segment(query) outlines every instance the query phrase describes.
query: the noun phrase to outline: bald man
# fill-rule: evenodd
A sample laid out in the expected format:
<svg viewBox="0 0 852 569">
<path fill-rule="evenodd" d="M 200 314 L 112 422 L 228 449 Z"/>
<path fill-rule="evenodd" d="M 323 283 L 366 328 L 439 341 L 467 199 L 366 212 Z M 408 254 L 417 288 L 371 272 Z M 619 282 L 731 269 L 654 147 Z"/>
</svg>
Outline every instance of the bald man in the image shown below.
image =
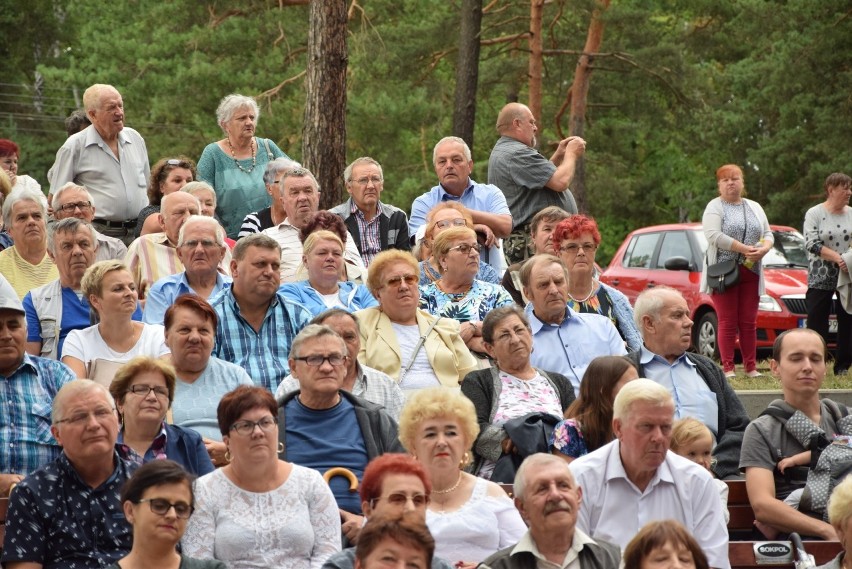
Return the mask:
<svg viewBox="0 0 852 569">
<path fill-rule="evenodd" d="M 577 213 L 576 203 L 569 189 L 574 173 L 577 159 L 585 152 L 585 141 L 579 137 L 569 137 L 560 141 L 556 150 L 549 160 L 536 150 L 537 123 L 528 106 L 518 103 L 508 103 L 499 113 L 496 127 L 500 137 L 491 152 L 488 170 L 488 183 L 498 186 L 505 196 L 513 219 L 513 230 L 504 247 L 511 264 L 520 262 L 529 257 L 529 224 L 535 213 L 549 206 L 557 206 L 570 213 Z"/>
</svg>

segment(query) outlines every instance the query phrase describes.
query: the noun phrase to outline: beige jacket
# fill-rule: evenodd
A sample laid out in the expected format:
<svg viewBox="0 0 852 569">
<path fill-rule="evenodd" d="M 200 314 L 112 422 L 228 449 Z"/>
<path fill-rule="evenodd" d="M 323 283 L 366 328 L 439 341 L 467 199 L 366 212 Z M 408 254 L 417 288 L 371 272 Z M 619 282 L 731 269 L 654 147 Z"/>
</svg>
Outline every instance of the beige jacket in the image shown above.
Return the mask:
<svg viewBox="0 0 852 569">
<path fill-rule="evenodd" d="M 435 374 L 442 385 L 447 386 L 458 387 L 465 375 L 478 367 L 477 361 L 471 354 L 459 334 L 459 323 L 453 319 L 442 318 L 428 335 L 423 347 Z M 377 307 L 355 312 L 360 324 L 361 346 L 358 358 L 362 364 L 380 370 L 398 382 L 402 365 L 401 352 L 397 338 L 392 328 L 390 319 Z M 419 309 L 416 314 L 417 322 L 421 334 L 425 334 L 436 317 Z"/>
</svg>

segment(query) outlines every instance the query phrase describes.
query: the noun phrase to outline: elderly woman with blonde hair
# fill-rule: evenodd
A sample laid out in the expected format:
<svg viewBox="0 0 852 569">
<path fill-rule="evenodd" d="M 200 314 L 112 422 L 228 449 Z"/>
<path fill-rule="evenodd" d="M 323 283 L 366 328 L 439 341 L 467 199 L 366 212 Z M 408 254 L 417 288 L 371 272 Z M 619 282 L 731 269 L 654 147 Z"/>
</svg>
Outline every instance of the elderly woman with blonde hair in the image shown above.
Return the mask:
<svg viewBox="0 0 852 569">
<path fill-rule="evenodd" d="M 272 200 L 266 191 L 263 176 L 266 163 L 274 159 L 287 156 L 272 140 L 255 137 L 255 131 L 261 110 L 253 98 L 238 94 L 232 94 L 223 98 L 216 111 L 217 122 L 225 135 L 223 139 L 210 143 L 204 150 L 198 162 L 198 178 L 210 184 L 215 190 L 218 204 L 216 212 L 222 221 L 228 236 L 233 239 L 237 239 L 243 218 L 249 213 L 269 206 Z"/>
<path fill-rule="evenodd" d="M 466 346 L 460 334 L 458 322 L 448 318 L 436 317 L 418 309 L 420 299 L 418 262 L 410 253 L 398 250 L 388 250 L 375 257 L 369 269 L 367 286 L 378 302 L 378 306 L 356 312 L 360 323 L 361 347 L 358 358 L 363 364 L 379 370 L 394 378 L 402 389 L 417 389 L 436 386 L 458 387 L 465 375 L 477 367 L 477 362 Z"/>
<path fill-rule="evenodd" d="M 475 232 L 467 227 L 452 227 L 441 232 L 433 241 L 432 256 L 437 262 L 442 276 L 433 282 L 420 287 L 421 296 L 420 308 L 435 316 L 441 316 L 457 320 L 460 324 L 461 335 L 469 349 L 482 354 L 486 352 L 482 336 L 482 322 L 488 313 L 497 308 L 515 304 L 512 298 L 502 286 L 476 279 L 480 264 L 479 253 L 480 249 Z"/>
<path fill-rule="evenodd" d="M 429 474 L 432 484 L 431 501 L 427 510 L 427 524 L 436 541 L 436 555 L 460 567 L 473 567 L 495 552 L 517 542 L 526 531 L 526 526 L 511 500 L 499 485 L 464 472 L 463 468 L 470 464 L 472 446 L 480 431 L 473 403 L 458 391 L 434 388 L 420 391 L 409 399 L 400 417 L 399 438 L 409 453 L 419 460 Z"/>
<path fill-rule="evenodd" d="M 472 230 L 474 226 L 471 213 L 465 206 L 457 202 L 445 201 L 433 207 L 428 213 L 424 224 L 418 234 L 423 230 L 423 235 L 419 243 L 419 250 L 420 258 L 424 259 L 420 264 L 421 272 L 420 285 L 426 285 L 441 278 L 442 273 L 437 260 L 434 255 L 434 241 L 442 231 L 455 227 L 466 227 Z M 500 284 L 500 276 L 494 268 L 478 258 L 478 269 L 475 279 L 495 284 Z"/>
</svg>

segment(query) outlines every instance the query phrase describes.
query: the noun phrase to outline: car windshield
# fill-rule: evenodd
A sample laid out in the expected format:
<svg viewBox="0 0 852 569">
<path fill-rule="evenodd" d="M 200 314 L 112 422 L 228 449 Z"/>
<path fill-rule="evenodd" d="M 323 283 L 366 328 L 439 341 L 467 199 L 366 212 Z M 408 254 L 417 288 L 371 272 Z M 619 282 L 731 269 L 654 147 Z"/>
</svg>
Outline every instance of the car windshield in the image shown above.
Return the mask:
<svg viewBox="0 0 852 569">
<path fill-rule="evenodd" d="M 763 267 L 795 267 L 808 268 L 808 261 L 804 238 L 798 231 L 773 231 L 775 240 L 774 245 L 763 259 Z"/>
<path fill-rule="evenodd" d="M 775 241 L 773 247 L 763 259 L 763 266 L 769 268 L 808 268 L 808 261 L 804 237 L 797 231 L 773 231 Z M 707 249 L 707 241 L 703 231 L 696 231 L 694 234 L 702 251 Z"/>
</svg>

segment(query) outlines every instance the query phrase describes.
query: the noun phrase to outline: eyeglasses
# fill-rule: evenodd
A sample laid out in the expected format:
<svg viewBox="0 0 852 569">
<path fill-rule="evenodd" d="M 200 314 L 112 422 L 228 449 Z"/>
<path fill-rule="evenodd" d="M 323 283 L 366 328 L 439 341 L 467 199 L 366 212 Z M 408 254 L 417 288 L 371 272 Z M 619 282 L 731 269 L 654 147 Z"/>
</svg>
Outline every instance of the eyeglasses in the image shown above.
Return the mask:
<svg viewBox="0 0 852 569">
<path fill-rule="evenodd" d="M 184 242 L 180 245 L 189 249 L 195 249 L 199 244 L 205 249 L 209 249 L 220 245 L 214 241 L 207 239 L 201 240 L 188 240 Z"/>
<path fill-rule="evenodd" d="M 68 418 L 54 421 L 54 425 L 65 423 L 76 426 L 87 422 L 92 415 L 98 423 L 104 423 L 111 419 L 115 419 L 115 413 L 113 408 L 99 408 L 92 412 L 81 412 L 73 414 Z"/>
<path fill-rule="evenodd" d="M 581 248 L 582 249 L 587 252 L 595 252 L 598 246 L 593 243 L 575 244 L 573 243 L 562 246 L 560 249 L 560 251 L 570 254 L 577 254 Z"/>
<path fill-rule="evenodd" d="M 299 361 L 303 361 L 308 365 L 314 367 L 320 367 L 326 360 L 333 366 L 341 366 L 348 357 L 340 354 L 332 354 L 327 356 L 323 355 L 314 355 L 302 357 L 295 357 L 292 359 Z"/>
<path fill-rule="evenodd" d="M 454 226 L 458 227 L 466 225 L 466 220 L 462 218 L 456 218 L 458 219 L 446 220 L 442 220 L 435 223 L 435 226 L 441 229 L 445 229 Z"/>
<path fill-rule="evenodd" d="M 262 432 L 266 433 L 272 431 L 278 423 L 278 418 L 271 416 L 267 416 L 257 421 L 247 421 L 249 420 L 238 421 L 232 424 L 229 430 L 235 431 L 242 436 L 249 436 L 254 432 L 255 426 L 259 427 Z"/>
<path fill-rule="evenodd" d="M 157 515 L 165 516 L 171 508 L 174 508 L 176 516 L 181 519 L 188 519 L 194 511 L 194 507 L 184 502 L 171 503 L 165 499 L 157 498 L 152 498 L 150 499 L 141 499 L 137 501 L 137 504 L 147 502 L 152 512 Z"/>
<path fill-rule="evenodd" d="M 84 201 L 82 202 L 76 202 L 64 204 L 58 208 L 65 213 L 70 213 L 79 208 L 83 212 L 90 210 L 93 204 L 89 201 Z"/>
<path fill-rule="evenodd" d="M 149 393 L 154 392 L 155 395 L 161 397 L 169 397 L 169 392 L 166 387 L 137 384 L 128 388 L 127 393 L 132 393 L 141 397 L 147 397 Z"/>
<path fill-rule="evenodd" d="M 412 274 L 406 274 L 393 277 L 385 281 L 385 287 L 399 287 L 403 281 L 409 286 L 413 286 L 417 284 L 419 280 L 417 276 Z"/>
<path fill-rule="evenodd" d="M 475 250 L 478 254 L 481 250 L 481 245 L 477 244 L 473 244 L 473 245 L 464 243 L 466 244 L 461 244 L 450 248 L 449 251 L 457 250 L 461 252 L 462 254 L 466 255 L 470 254 L 471 250 Z"/>
<path fill-rule="evenodd" d="M 411 495 L 410 496 L 403 493 L 395 493 L 387 496 L 374 498 L 370 502 L 372 508 L 374 508 L 376 503 L 380 500 L 384 500 L 389 504 L 396 507 L 404 507 L 409 500 L 416 508 L 424 508 L 432 501 L 428 495 L 419 493 Z"/>
<path fill-rule="evenodd" d="M 170 166 L 177 166 L 188 169 L 190 168 L 189 164 L 186 161 L 178 159 L 170 159 L 166 161 L 166 164 Z"/>
<path fill-rule="evenodd" d="M 361 186 L 367 186 L 371 181 L 374 185 L 378 185 L 383 183 L 383 178 L 375 176 L 371 177 L 364 177 L 353 181 L 357 184 Z"/>
</svg>

